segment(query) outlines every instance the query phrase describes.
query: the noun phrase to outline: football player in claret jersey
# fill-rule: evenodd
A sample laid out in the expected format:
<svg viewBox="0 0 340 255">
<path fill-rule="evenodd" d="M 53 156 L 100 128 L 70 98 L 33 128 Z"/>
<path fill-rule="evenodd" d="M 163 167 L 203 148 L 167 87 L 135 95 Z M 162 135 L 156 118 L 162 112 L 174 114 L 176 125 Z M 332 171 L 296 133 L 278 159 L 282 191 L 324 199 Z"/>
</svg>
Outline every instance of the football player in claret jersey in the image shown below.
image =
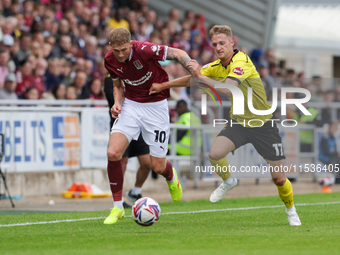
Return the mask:
<svg viewBox="0 0 340 255">
<path fill-rule="evenodd" d="M 179 182 L 176 171 L 170 162 L 166 160 L 170 128 L 169 113 L 167 99 L 169 96 L 169 89 L 164 90 L 160 93 L 149 95 L 149 89 L 153 83 L 160 83 L 168 81 L 168 75 L 161 66 L 158 61 L 167 60 L 178 60 L 184 68 L 190 71 L 186 64 L 191 60 L 186 52 L 166 46 L 153 44 L 148 42 L 135 41 L 131 41 L 131 36 L 128 30 L 121 28 L 114 28 L 109 35 L 109 41 L 112 49 L 106 54 L 104 63 L 113 81 L 114 87 L 114 104 L 111 109 L 112 117 L 117 118 L 111 130 L 109 146 L 107 153 L 108 159 L 108 173 L 111 190 L 114 201 L 114 206 L 109 216 L 105 219 L 104 224 L 115 224 L 118 219 L 122 219 L 125 214 L 122 204 L 122 197 L 123 175 L 121 159 L 124 152 L 132 140 L 137 140 L 141 132 L 144 141 L 149 145 L 150 151 L 150 157 L 152 169 L 157 173 L 162 175 L 166 178 L 171 196 L 174 201 L 180 201 L 182 194 L 182 188 Z"/>
<path fill-rule="evenodd" d="M 229 26 L 223 25 L 216 25 L 211 29 L 209 33 L 215 53 L 219 59 L 200 68 L 199 64 L 194 60 L 189 61 L 188 67 L 193 69 L 194 74 L 193 76 L 201 82 L 209 85 L 213 87 L 217 84 L 225 84 L 237 86 L 242 92 L 246 102 L 248 102 L 247 88 L 252 88 L 252 98 L 255 109 L 260 110 L 266 110 L 271 108 L 266 97 L 266 93 L 259 75 L 254 65 L 248 56 L 242 52 L 233 49 L 234 42 L 232 39 L 232 32 Z M 267 161 L 268 165 L 280 167 L 284 165 L 285 156 L 282 148 L 282 144 L 278 129 L 273 121 L 270 121 L 272 114 L 262 116 L 251 113 L 246 103 L 243 115 L 233 115 L 233 99 L 231 91 L 228 88 L 216 89 L 218 92 L 229 97 L 232 104 L 230 115 L 230 119 L 233 123 L 233 126 L 227 124 L 218 135 L 213 143 L 209 153 L 209 158 L 211 165 L 218 169 L 228 169 L 229 165 L 226 158 L 227 154 L 248 143 L 252 143 L 260 155 Z M 289 224 L 295 226 L 301 225 L 301 223 L 294 205 L 292 185 L 286 177 L 284 172 L 271 172 L 272 178 L 278 189 L 279 195 L 285 205 Z M 213 203 L 219 202 L 223 197 L 227 191 L 237 186 L 237 179 L 232 177 L 230 171 L 215 171 L 223 180 L 222 184 L 211 194 L 210 201 Z M 157 83 L 153 84 L 149 91 L 151 95 L 171 87 L 190 86 L 190 80 L 191 76 L 186 76 L 169 82 Z M 253 120 L 249 126 L 249 120 Z"/>
</svg>

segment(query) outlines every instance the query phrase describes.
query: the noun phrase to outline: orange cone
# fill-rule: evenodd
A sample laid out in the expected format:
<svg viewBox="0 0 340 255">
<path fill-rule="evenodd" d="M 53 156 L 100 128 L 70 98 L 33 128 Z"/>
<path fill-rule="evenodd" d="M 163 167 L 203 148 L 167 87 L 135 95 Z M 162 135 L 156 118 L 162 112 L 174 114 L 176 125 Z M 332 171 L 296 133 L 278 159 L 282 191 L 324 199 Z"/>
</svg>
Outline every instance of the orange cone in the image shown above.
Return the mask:
<svg viewBox="0 0 340 255">
<path fill-rule="evenodd" d="M 75 192 L 80 191 L 80 187 L 81 183 L 79 182 L 74 182 L 70 188 L 69 187 L 68 191 Z"/>
<path fill-rule="evenodd" d="M 321 189 L 321 193 L 332 193 L 331 188 L 330 190 L 330 186 L 325 186 Z"/>
</svg>

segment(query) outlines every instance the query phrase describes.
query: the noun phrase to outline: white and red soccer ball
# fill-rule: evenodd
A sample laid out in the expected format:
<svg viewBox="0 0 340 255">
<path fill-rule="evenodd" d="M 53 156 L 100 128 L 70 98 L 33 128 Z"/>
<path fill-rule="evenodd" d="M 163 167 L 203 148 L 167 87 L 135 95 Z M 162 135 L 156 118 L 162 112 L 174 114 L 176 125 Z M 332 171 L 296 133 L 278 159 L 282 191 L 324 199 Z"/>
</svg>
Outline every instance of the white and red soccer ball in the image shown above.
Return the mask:
<svg viewBox="0 0 340 255">
<path fill-rule="evenodd" d="M 154 223 L 158 221 L 161 213 L 161 209 L 159 205 L 154 199 L 146 197 L 144 197 L 136 201 L 132 207 L 132 216 L 135 222 L 140 225 L 143 226 L 150 226 L 154 224 Z"/>
<path fill-rule="evenodd" d="M 335 182 L 335 178 L 333 174 L 331 173 L 324 173 L 318 180 L 319 184 L 324 187 L 327 186 L 332 186 Z"/>
</svg>

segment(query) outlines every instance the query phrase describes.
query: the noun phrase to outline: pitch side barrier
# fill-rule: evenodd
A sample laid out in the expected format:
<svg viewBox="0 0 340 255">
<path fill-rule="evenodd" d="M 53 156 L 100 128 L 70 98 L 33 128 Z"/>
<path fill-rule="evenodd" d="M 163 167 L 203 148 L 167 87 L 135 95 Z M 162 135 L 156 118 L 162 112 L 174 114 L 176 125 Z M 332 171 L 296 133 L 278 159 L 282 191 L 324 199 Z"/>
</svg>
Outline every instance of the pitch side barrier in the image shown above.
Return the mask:
<svg viewBox="0 0 340 255">
<path fill-rule="evenodd" d="M 49 171 L 85 168 L 106 167 L 106 152 L 109 133 L 109 115 L 108 113 L 107 100 L 0 100 L 0 133 L 5 133 L 7 139 L 5 144 L 7 151 L 3 164 L 8 172 L 43 171 Z M 200 179 L 209 180 L 217 179 L 215 174 L 208 175 L 202 171 L 195 171 L 195 166 L 210 166 L 207 158 L 212 142 L 223 126 L 218 124 L 215 128 L 211 125 L 214 118 L 225 119 L 230 102 L 223 102 L 223 107 L 216 107 L 214 103 L 209 101 L 207 105 L 208 118 L 206 121 L 211 124 L 204 124 L 197 126 L 191 126 L 193 146 L 193 156 L 177 156 L 175 146 L 177 138 L 177 129 L 188 129 L 186 125 L 171 124 L 171 136 L 169 142 L 171 146 L 168 157 L 179 171 L 183 168 L 190 166 L 190 176 L 194 178 L 196 187 Z M 327 125 L 323 128 L 316 129 L 314 125 L 299 124 L 288 132 L 290 146 L 288 151 L 291 155 L 295 155 L 294 163 L 298 166 L 298 173 L 288 173 L 295 177 L 299 177 L 302 171 L 310 170 L 313 166 L 304 164 L 304 159 L 311 159 L 317 168 L 318 162 L 318 149 L 320 138 L 327 130 Z M 309 153 L 299 153 L 299 130 L 312 130 L 314 134 L 314 151 Z M 332 103 L 330 106 L 333 119 L 335 119 L 340 103 Z M 195 102 L 191 107 L 191 111 L 195 112 L 200 117 L 200 102 Z M 309 106 L 321 110 L 327 106 L 323 103 L 308 103 Z M 256 155 L 246 152 L 244 160 L 251 160 Z M 169 100 L 169 107 L 174 108 L 177 102 Z M 201 138 L 202 146 L 196 144 Z M 247 178 L 253 178 L 248 173 Z M 285 151 L 287 156 L 287 147 Z"/>
</svg>

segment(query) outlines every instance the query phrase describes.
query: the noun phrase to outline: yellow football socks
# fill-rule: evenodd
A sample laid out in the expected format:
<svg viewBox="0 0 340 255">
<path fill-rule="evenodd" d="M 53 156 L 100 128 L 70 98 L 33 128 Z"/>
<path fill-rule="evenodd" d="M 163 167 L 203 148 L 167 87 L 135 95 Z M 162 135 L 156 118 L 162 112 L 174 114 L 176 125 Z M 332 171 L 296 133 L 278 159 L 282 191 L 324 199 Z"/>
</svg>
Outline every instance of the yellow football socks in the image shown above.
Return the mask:
<svg viewBox="0 0 340 255">
<path fill-rule="evenodd" d="M 288 209 L 292 208 L 294 206 L 293 193 L 292 185 L 290 181 L 286 178 L 286 181 L 284 185 L 282 186 L 277 186 L 280 198 L 281 198 L 285 205 Z"/>
<path fill-rule="evenodd" d="M 229 169 L 229 164 L 225 157 L 217 161 L 215 161 L 209 158 L 209 160 L 212 166 L 215 167 L 215 171 L 223 180 L 227 180 L 230 176 L 231 175 Z"/>
</svg>

